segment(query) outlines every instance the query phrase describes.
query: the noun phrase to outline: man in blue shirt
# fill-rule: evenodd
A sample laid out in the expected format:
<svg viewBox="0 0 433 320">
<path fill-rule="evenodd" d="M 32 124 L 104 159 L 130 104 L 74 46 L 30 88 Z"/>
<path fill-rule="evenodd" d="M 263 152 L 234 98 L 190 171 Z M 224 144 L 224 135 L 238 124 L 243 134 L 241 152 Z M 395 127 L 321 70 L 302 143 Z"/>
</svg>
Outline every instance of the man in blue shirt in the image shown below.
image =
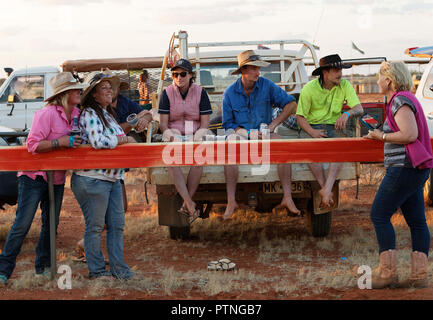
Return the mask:
<svg viewBox="0 0 433 320">
<path fill-rule="evenodd" d="M 133 101 L 119 94 L 120 88 L 120 84 L 118 88 L 113 88 L 113 101 L 111 105 L 116 114 L 118 123 L 122 128 L 126 134 L 130 132 L 134 127 L 137 132 L 142 132 L 148 125 L 152 120 L 152 116 L 151 111 L 145 110 Z M 138 122 L 135 127 L 128 123 L 126 119 L 129 115 L 134 113 L 138 115 Z M 121 82 L 121 86 L 127 84 L 126 82 Z"/>
<path fill-rule="evenodd" d="M 295 98 L 290 95 L 271 81 L 260 76 L 260 67 L 267 67 L 269 63 L 262 61 L 259 56 L 255 54 L 253 50 L 248 50 L 238 54 L 238 69 L 231 74 L 241 74 L 240 78 L 225 90 L 223 101 L 223 121 L 222 125 L 225 130 L 232 129 L 240 139 L 262 139 L 262 133 L 258 130 L 263 122 L 266 124 L 271 134 L 271 139 L 280 138 L 274 131 L 276 127 L 288 117 L 296 112 L 296 105 Z M 233 214 L 237 206 L 235 198 L 235 194 L 238 177 L 238 167 L 234 165 L 225 166 L 225 173 L 227 188 L 227 207 L 224 215 L 224 219 L 229 219 Z M 290 212 L 296 214 L 300 213 L 293 201 L 291 194 L 291 166 L 288 164 L 280 164 L 278 167 L 279 178 L 284 191 L 283 199 L 280 206 L 287 207 Z M 272 121 L 272 106 L 276 106 L 283 107 L 283 112 Z"/>
</svg>

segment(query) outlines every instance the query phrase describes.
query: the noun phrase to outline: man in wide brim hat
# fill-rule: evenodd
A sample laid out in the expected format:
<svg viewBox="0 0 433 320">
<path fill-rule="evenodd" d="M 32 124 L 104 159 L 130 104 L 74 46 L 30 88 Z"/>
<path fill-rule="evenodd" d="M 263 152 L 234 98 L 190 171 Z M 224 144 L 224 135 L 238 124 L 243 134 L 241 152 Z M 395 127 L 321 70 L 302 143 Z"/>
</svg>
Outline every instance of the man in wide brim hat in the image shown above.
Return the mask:
<svg viewBox="0 0 433 320">
<path fill-rule="evenodd" d="M 233 130 L 234 134 L 228 137 L 243 139 L 281 139 L 279 135 L 274 132 L 278 125 L 296 112 L 296 102 L 294 97 L 290 95 L 269 79 L 260 76 L 260 67 L 269 67 L 270 63 L 264 61 L 252 50 L 242 51 L 238 56 L 238 69 L 230 73 L 241 75 L 236 81 L 225 89 L 223 101 L 223 121 L 222 125 L 225 130 Z M 237 206 L 236 197 L 236 187 L 239 171 L 237 166 L 225 166 L 225 172 L 227 196 L 227 204 L 223 219 L 231 219 Z M 278 174 L 283 190 L 283 197 L 280 205 L 287 208 L 291 213 L 297 215 L 301 213 L 293 201 L 290 189 L 291 183 L 291 164 L 278 164 Z M 280 108 L 284 111 L 275 118 L 271 117 L 273 107 Z"/>
<path fill-rule="evenodd" d="M 244 66 L 249 65 L 261 67 L 266 67 L 270 65 L 270 63 L 263 61 L 260 56 L 256 54 L 253 50 L 248 50 L 240 53 L 237 58 L 238 60 L 238 69 L 237 69 L 230 74 L 235 75 L 242 73 L 241 72 L 241 68 Z"/>
<path fill-rule="evenodd" d="M 81 83 L 69 72 L 60 72 L 53 76 L 49 81 L 50 85 L 53 90 L 52 95 L 44 100 L 44 102 L 48 102 L 54 99 L 58 95 L 69 90 L 84 89 L 88 87 L 89 84 Z"/>
<path fill-rule="evenodd" d="M 88 86 L 84 91 L 81 98 L 82 105 L 86 100 L 88 95 L 93 89 L 96 85 L 103 81 L 109 81 L 113 90 L 113 91 L 119 87 L 120 83 L 121 82 L 119 77 L 111 73 L 112 72 L 108 69 L 103 70 L 105 71 L 95 71 L 88 74 L 85 79 L 84 84 L 87 84 Z"/>
<path fill-rule="evenodd" d="M 319 62 L 319 67 L 314 70 L 312 74 L 319 77 L 308 82 L 301 90 L 296 113 L 298 126 L 303 130 L 300 132 L 301 138 L 329 138 L 344 137 L 342 130 L 346 128 L 346 125 L 349 119 L 363 114 L 363 109 L 355 90 L 350 82 L 343 78 L 342 69 L 352 68 L 352 64 L 345 64 L 337 54 L 322 57 Z M 313 163 L 307 164 L 321 187 L 319 193 L 321 200 L 319 207 L 329 211 L 337 206 L 338 200 L 338 193 L 334 193 L 332 189 L 342 167 L 341 163 L 335 162 L 330 163 L 327 176 L 326 176 L 321 163 Z M 343 105 L 350 107 L 346 110 L 343 110 Z"/>
<path fill-rule="evenodd" d="M 317 76 L 321 75 L 323 69 L 335 68 L 340 69 L 347 69 L 352 67 L 352 65 L 350 64 L 345 64 L 338 54 L 332 54 L 334 55 L 329 55 L 324 57 L 319 60 L 319 67 L 315 69 L 312 73 L 313 76 Z"/>
</svg>

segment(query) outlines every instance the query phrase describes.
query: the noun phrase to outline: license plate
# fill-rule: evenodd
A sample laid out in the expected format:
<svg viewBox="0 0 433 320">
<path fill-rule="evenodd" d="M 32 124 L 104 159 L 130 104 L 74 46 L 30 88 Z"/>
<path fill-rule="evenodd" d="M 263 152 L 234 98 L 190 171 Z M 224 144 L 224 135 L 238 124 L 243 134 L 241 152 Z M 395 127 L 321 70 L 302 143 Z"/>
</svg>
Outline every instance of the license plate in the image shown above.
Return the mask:
<svg viewBox="0 0 433 320">
<path fill-rule="evenodd" d="M 279 182 L 269 182 L 267 183 L 263 183 L 262 185 L 262 189 L 263 193 L 283 193 L 283 189 L 281 183 Z M 291 192 L 294 193 L 302 193 L 303 191 L 303 183 L 301 182 L 292 182 L 291 187 Z"/>
</svg>

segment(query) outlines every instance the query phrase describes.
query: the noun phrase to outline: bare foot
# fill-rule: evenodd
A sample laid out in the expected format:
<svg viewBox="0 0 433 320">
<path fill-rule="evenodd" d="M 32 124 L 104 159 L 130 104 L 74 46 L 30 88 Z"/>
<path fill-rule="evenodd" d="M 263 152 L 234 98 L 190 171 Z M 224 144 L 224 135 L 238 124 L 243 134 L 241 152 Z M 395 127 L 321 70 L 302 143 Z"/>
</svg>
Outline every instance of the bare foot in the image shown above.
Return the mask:
<svg viewBox="0 0 433 320">
<path fill-rule="evenodd" d="M 281 203 L 280 206 L 281 207 L 286 207 L 289 211 L 291 213 L 296 215 L 300 215 L 301 213 L 301 212 L 296 206 L 292 198 L 284 198 Z"/>
<path fill-rule="evenodd" d="M 238 204 L 235 202 L 228 202 L 227 205 L 225 212 L 223 216 L 223 219 L 226 220 L 231 219 L 234 212 L 238 207 Z"/>
<path fill-rule="evenodd" d="M 321 202 L 319 206 L 319 208 L 330 207 L 334 204 L 333 198 L 333 194 L 332 192 L 328 192 L 323 188 L 319 190 L 319 194 L 321 197 Z"/>
</svg>

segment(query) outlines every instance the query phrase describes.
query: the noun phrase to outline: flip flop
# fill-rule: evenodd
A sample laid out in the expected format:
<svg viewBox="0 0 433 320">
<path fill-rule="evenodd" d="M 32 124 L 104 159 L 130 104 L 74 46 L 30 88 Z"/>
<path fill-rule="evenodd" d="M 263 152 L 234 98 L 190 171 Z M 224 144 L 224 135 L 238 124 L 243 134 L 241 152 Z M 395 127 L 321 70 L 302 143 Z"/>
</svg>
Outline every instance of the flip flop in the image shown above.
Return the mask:
<svg viewBox="0 0 433 320">
<path fill-rule="evenodd" d="M 236 269 L 236 264 L 229 259 L 227 258 L 222 258 L 224 259 L 220 259 L 219 262 L 221 265 L 223 270 L 226 271 L 231 271 Z"/>
<path fill-rule="evenodd" d="M 208 263 L 208 271 L 221 271 L 222 269 L 222 264 L 217 261 L 212 261 Z"/>
<path fill-rule="evenodd" d="M 75 262 L 80 262 L 87 263 L 87 261 L 85 257 L 86 256 L 83 256 L 79 257 L 75 257 L 71 260 Z"/>
<path fill-rule="evenodd" d="M 229 259 L 225 258 L 224 258 L 217 261 L 212 261 L 208 263 L 208 271 L 232 271 L 236 269 L 236 264 Z"/>
<path fill-rule="evenodd" d="M 193 214 L 189 216 L 189 222 L 190 224 L 196 220 L 201 214 L 200 209 L 196 209 L 194 213 Z"/>
<path fill-rule="evenodd" d="M 82 257 L 76 257 L 72 259 L 72 261 L 77 262 L 87 263 L 87 261 L 85 256 L 80 256 Z M 108 265 L 109 265 L 109 261 L 106 259 L 104 259 L 105 264 Z"/>
<path fill-rule="evenodd" d="M 183 207 L 182 207 L 177 211 L 188 218 L 188 222 L 191 224 L 193 222 L 199 217 L 200 217 L 201 213 L 200 209 L 196 209 L 193 214 L 191 214 Z"/>
</svg>

